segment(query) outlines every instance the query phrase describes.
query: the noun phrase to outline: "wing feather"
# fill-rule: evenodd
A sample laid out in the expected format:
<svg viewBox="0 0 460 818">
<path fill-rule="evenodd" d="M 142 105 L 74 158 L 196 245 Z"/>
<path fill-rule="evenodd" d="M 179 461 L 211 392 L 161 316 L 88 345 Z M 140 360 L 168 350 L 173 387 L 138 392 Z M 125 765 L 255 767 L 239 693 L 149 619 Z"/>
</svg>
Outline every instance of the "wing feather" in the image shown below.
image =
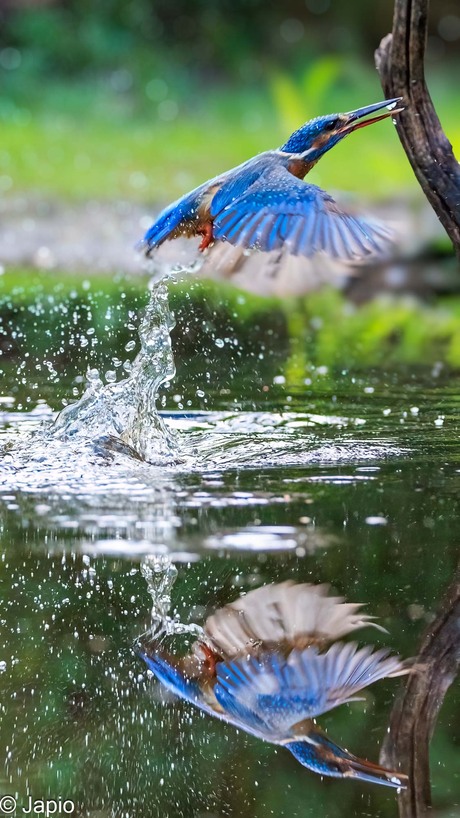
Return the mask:
<svg viewBox="0 0 460 818">
<path fill-rule="evenodd" d="M 228 240 L 235 244 L 237 239 L 240 234 L 244 221 L 241 214 L 237 212 L 229 212 L 223 220 L 223 224 L 225 228 Z"/>
<path fill-rule="evenodd" d="M 228 660 L 251 651 L 264 650 L 266 646 L 284 647 L 288 650 L 292 648 L 301 648 L 313 643 L 325 645 L 369 624 L 384 631 L 372 621 L 372 617 L 360 612 L 361 603 L 345 603 L 341 597 L 328 596 L 329 585 L 296 584 L 292 580 L 276 584 L 270 584 L 254 590 L 218 610 L 207 619 L 204 628 L 207 640 L 217 654 Z"/>
<path fill-rule="evenodd" d="M 410 671 L 397 656 L 391 656 L 386 648 L 373 651 L 371 645 L 359 648 L 356 643 L 339 643 L 332 645 L 326 653 L 321 653 L 316 646 L 294 651 L 286 658 L 280 653 L 265 653 L 258 658 L 248 656 L 224 663 L 219 663 L 217 667 L 217 682 L 213 691 L 219 704 L 234 715 L 239 708 L 258 733 L 275 742 L 297 735 L 295 726 L 306 719 L 312 719 L 342 704 L 357 700 L 358 693 L 381 678 L 401 675 Z"/>
<path fill-rule="evenodd" d="M 283 243 L 280 232 L 282 216 L 277 216 L 274 223 L 269 219 L 263 217 L 260 219 L 258 229 L 255 238 L 258 245 L 265 246 L 269 246 L 270 235 L 278 233 L 279 243 Z M 276 250 L 276 247 L 272 248 Z"/>
<path fill-rule="evenodd" d="M 293 175 L 282 165 L 272 164 L 263 175 L 259 175 L 246 189 L 238 188 L 239 196 L 230 200 L 228 194 L 224 198 L 220 190 L 211 204 L 211 212 L 214 218 L 213 228 L 215 238 L 250 249 L 255 247 L 267 252 L 282 247 L 284 242 L 292 254 L 310 257 L 318 253 L 324 253 L 336 258 L 355 260 L 384 252 L 390 233 L 378 224 L 365 219 L 352 216 L 341 210 L 330 195 L 316 186 L 305 183 Z M 219 202 L 225 202 L 225 206 L 219 210 Z M 261 220 L 252 221 L 257 213 Z M 248 220 L 252 229 L 246 227 Z"/>
</svg>

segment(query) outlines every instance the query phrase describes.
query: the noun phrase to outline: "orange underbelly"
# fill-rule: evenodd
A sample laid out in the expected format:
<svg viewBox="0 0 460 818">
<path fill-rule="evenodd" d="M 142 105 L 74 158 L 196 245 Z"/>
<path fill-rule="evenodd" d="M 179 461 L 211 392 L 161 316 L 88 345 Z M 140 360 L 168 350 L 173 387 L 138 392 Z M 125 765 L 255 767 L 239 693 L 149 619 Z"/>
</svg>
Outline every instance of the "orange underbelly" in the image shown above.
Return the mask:
<svg viewBox="0 0 460 818">
<path fill-rule="evenodd" d="M 195 217 L 182 222 L 169 234 L 168 239 L 174 239 L 178 237 L 183 236 L 190 238 L 198 235 L 209 234 L 210 228 L 212 231 L 212 218 L 210 212 L 210 208 L 212 200 L 215 194 L 219 189 L 220 185 L 215 184 L 207 191 L 202 198 L 196 213 Z"/>
</svg>

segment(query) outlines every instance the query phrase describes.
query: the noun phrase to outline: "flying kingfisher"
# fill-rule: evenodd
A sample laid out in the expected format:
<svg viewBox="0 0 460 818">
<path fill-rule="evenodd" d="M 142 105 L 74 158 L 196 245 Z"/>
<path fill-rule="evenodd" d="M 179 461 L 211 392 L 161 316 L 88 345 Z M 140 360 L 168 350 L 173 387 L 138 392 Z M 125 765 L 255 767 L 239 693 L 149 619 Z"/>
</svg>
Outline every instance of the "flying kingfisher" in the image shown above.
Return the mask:
<svg viewBox="0 0 460 818">
<path fill-rule="evenodd" d="M 384 252 L 390 236 L 389 231 L 380 223 L 344 212 L 330 195 L 315 185 L 305 183 L 303 179 L 324 154 L 350 133 L 398 113 L 404 108 L 397 106 L 402 97 L 383 101 L 346 113 L 321 116 L 304 124 L 278 149 L 266 151 L 236 167 L 206 182 L 165 208 L 147 232 L 140 246 L 148 257 L 165 241 L 180 236 L 201 236 L 199 249 L 208 256 L 208 266 L 220 265 L 227 276 L 239 271 L 253 250 L 263 251 L 264 256 L 261 260 L 272 266 L 271 276 L 290 258 L 297 257 L 310 258 L 318 254 L 354 263 Z M 386 112 L 372 116 L 386 107 Z"/>
<path fill-rule="evenodd" d="M 343 598 L 330 596 L 328 585 L 299 584 L 288 581 L 261 587 L 218 610 L 206 620 L 202 633 L 186 657 L 177 657 L 165 652 L 163 639 L 142 637 L 140 654 L 152 672 L 170 691 L 208 713 L 268 742 L 286 747 L 302 765 L 321 775 L 342 778 L 352 778 L 396 788 L 406 788 L 407 776 L 356 757 L 330 740 L 315 722 L 316 717 L 342 704 L 360 699 L 359 692 L 381 678 L 398 676 L 409 672 L 409 665 L 385 649 L 373 650 L 372 646 L 359 647 L 355 642 L 335 641 L 368 625 L 384 630 L 373 622 L 371 617 L 360 612 L 361 604 L 343 602 Z"/>
</svg>

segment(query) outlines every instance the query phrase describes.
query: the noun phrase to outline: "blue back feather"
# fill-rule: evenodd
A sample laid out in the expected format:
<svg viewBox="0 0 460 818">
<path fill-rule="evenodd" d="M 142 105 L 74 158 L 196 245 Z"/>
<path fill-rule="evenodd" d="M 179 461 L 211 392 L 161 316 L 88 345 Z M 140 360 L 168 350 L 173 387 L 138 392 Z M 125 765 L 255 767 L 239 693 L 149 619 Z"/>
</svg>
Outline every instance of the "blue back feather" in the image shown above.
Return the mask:
<svg viewBox="0 0 460 818">
<path fill-rule="evenodd" d="M 201 691 L 196 681 L 187 678 L 177 670 L 164 659 L 158 655 L 150 656 L 142 652 L 138 653 L 156 677 L 161 682 L 171 691 L 176 695 L 194 704 L 200 704 L 202 697 Z"/>
<path fill-rule="evenodd" d="M 146 233 L 141 244 L 146 248 L 148 252 L 161 244 L 169 235 L 172 232 L 181 225 L 192 221 L 197 218 L 197 212 L 202 192 L 202 186 L 179 199 L 164 209 Z"/>
<path fill-rule="evenodd" d="M 210 212 L 211 217 L 215 217 L 225 208 L 229 205 L 235 202 L 247 193 L 248 189 L 259 179 L 264 169 L 262 160 L 263 155 L 245 163 L 234 170 L 229 172 L 224 179 L 221 186 L 214 196 L 211 203 Z"/>
</svg>

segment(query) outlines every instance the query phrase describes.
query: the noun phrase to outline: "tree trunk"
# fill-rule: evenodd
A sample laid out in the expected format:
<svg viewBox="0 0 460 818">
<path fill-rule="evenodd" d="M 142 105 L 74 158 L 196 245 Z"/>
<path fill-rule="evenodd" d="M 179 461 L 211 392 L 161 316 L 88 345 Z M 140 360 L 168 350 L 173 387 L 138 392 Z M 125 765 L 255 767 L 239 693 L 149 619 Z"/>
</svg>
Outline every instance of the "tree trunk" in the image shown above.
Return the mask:
<svg viewBox="0 0 460 818">
<path fill-rule="evenodd" d="M 445 597 L 435 620 L 426 631 L 414 670 L 409 676 L 405 689 L 394 705 L 390 720 L 390 727 L 382 749 L 380 760 L 383 765 L 405 772 L 409 777 L 408 789 L 399 797 L 399 818 L 423 818 L 431 812 L 431 798 L 429 756 L 429 745 L 440 709 L 446 693 L 459 671 L 460 665 L 460 568 Z"/>
<path fill-rule="evenodd" d="M 384 38 L 375 54 L 376 65 L 379 72 L 383 89 L 387 98 L 402 97 L 406 108 L 397 118 L 396 126 L 400 139 L 422 189 L 453 243 L 456 252 L 460 259 L 460 167 L 453 153 L 452 147 L 443 131 L 425 82 L 424 66 L 429 0 L 395 0 L 393 32 Z"/>
</svg>

